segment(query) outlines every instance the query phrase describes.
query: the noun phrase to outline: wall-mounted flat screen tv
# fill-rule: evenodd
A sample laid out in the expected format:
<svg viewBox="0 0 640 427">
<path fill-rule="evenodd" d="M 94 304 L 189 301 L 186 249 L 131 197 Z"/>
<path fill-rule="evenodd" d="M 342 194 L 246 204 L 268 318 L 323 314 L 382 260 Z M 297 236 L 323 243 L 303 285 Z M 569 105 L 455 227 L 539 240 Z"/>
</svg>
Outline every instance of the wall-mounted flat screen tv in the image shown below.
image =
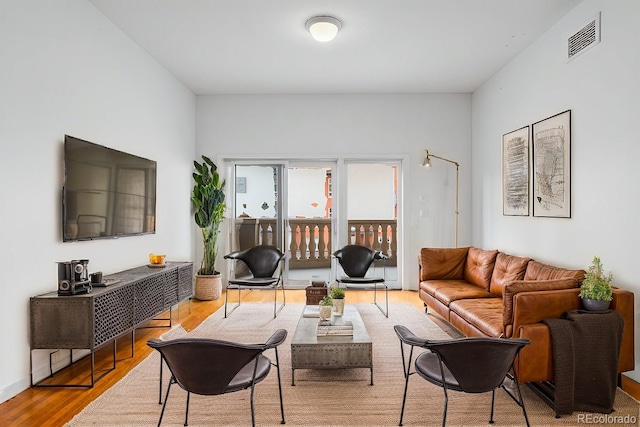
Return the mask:
<svg viewBox="0 0 640 427">
<path fill-rule="evenodd" d="M 156 180 L 157 162 L 70 136 L 65 135 L 64 148 L 64 168 L 65 176 L 62 199 L 63 241 L 89 240 L 155 233 L 156 227 Z"/>
</svg>

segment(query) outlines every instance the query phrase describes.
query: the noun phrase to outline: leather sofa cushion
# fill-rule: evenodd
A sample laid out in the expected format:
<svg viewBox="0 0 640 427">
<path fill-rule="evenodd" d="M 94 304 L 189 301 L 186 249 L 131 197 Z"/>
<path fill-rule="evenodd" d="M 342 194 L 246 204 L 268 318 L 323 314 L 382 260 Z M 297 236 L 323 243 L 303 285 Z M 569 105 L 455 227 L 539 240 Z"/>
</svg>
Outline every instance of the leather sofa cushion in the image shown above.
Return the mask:
<svg viewBox="0 0 640 427">
<path fill-rule="evenodd" d="M 571 270 L 545 264 L 535 261 L 530 261 L 525 272 L 524 280 L 546 280 L 570 278 L 574 278 L 581 282 L 584 280 L 585 270 Z"/>
<path fill-rule="evenodd" d="M 459 280 L 463 279 L 464 266 L 468 250 L 468 246 L 463 248 L 422 248 L 419 255 L 420 281 L 438 279 L 436 280 L 455 279 Z"/>
<path fill-rule="evenodd" d="M 453 301 L 449 306 L 451 311 L 482 332 L 491 337 L 500 337 L 504 332 L 502 299 L 497 297 L 492 298 L 472 299 L 466 299 Z"/>
<path fill-rule="evenodd" d="M 473 247 L 470 247 L 466 259 L 463 276 L 465 280 L 488 291 L 495 263 L 498 250 L 485 250 Z"/>
<path fill-rule="evenodd" d="M 515 280 L 523 280 L 527 266 L 531 260 L 529 257 L 520 257 L 509 255 L 501 252 L 497 254 L 493 275 L 492 275 L 490 285 L 489 291 L 495 294 L 501 296 L 503 295 L 503 288 L 508 283 Z"/>
<path fill-rule="evenodd" d="M 463 280 L 453 280 L 439 281 L 435 280 L 421 283 L 420 288 L 433 296 L 439 301 L 448 306 L 453 301 L 464 299 L 488 298 L 496 296 L 475 285 L 469 283 Z"/>
</svg>

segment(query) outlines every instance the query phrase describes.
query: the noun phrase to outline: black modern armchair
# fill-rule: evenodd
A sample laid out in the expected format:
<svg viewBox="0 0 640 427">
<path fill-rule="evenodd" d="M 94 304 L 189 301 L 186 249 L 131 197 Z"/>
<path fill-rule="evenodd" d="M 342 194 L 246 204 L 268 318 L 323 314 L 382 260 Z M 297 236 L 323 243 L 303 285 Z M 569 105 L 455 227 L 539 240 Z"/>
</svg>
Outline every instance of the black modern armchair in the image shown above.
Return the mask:
<svg viewBox="0 0 640 427">
<path fill-rule="evenodd" d="M 260 245 L 245 250 L 233 252 L 223 257 L 235 263 L 239 261 L 243 262 L 249 270 L 250 275 L 230 278 L 228 282 L 225 298 L 225 318 L 233 312 L 240 304 L 240 291 L 243 289 L 268 289 L 274 291 L 274 317 L 275 319 L 286 303 L 284 287 L 282 277 L 283 263 L 285 256 L 276 246 Z M 229 290 L 237 288 L 238 292 L 237 302 L 228 312 Z M 282 291 L 282 303 L 278 305 L 278 290 Z M 233 272 L 237 271 L 234 267 Z"/>
<path fill-rule="evenodd" d="M 501 388 L 521 407 L 527 427 L 529 422 L 516 374 L 513 366 L 515 358 L 523 347 L 529 344 L 529 339 L 477 338 L 465 338 L 433 341 L 415 336 L 409 329 L 401 325 L 397 325 L 393 327 L 400 340 L 405 386 L 399 424 L 401 427 L 405 407 L 409 376 L 415 373 L 436 386 L 442 387 L 444 392 L 444 406 L 442 426 L 446 425 L 448 398 L 448 390 L 470 393 L 492 392 L 491 410 L 489 423 L 493 423 L 495 390 Z M 513 381 L 516 391 L 515 395 L 504 385 L 505 380 L 510 374 L 513 370 Z M 428 350 L 421 353 L 415 359 L 415 371 L 411 370 L 414 349 L 416 347 Z M 410 347 L 408 358 L 404 358 L 406 346 Z"/>
<path fill-rule="evenodd" d="M 388 316 L 388 287 L 386 283 L 386 267 L 385 263 L 388 257 L 380 251 L 375 251 L 364 246 L 354 245 L 347 245 L 333 253 L 332 257 L 336 262 L 333 263 L 334 278 L 339 287 L 358 289 L 373 289 L 374 293 L 374 303 L 387 318 Z M 382 268 L 383 272 L 382 276 L 372 275 L 369 273 L 370 267 L 378 260 L 383 262 Z M 377 292 L 378 288 L 383 288 L 385 292 L 385 306 L 384 308 L 377 302 Z M 340 274 L 338 266 L 344 274 Z"/>
<path fill-rule="evenodd" d="M 285 424 L 278 353 L 277 347 L 286 340 L 287 330 L 279 329 L 263 344 L 243 344 L 213 339 L 183 338 L 167 341 L 152 339 L 147 342 L 149 346 L 159 351 L 170 370 L 172 375 L 166 393 L 158 424 L 160 427 L 166 407 L 172 384 L 177 384 L 187 392 L 185 419 L 184 426 L 188 425 L 189 402 L 191 393 L 208 396 L 225 394 L 250 389 L 250 402 L 252 426 L 255 426 L 254 392 L 256 384 L 266 378 L 272 365 L 277 369 L 281 414 L 281 424 Z M 262 353 L 269 349 L 275 349 L 275 363 Z"/>
</svg>

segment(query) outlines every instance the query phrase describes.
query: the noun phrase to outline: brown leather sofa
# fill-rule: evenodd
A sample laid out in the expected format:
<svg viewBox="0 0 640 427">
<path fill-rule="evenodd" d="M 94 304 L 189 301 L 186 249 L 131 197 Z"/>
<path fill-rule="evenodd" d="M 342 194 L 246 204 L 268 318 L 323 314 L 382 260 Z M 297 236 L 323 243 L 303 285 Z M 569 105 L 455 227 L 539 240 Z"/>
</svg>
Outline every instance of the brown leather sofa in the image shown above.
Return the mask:
<svg viewBox="0 0 640 427">
<path fill-rule="evenodd" d="M 579 287 L 584 277 L 585 270 L 570 270 L 541 263 L 527 257 L 517 257 L 494 250 L 485 250 L 473 247 L 459 248 L 422 248 L 419 257 L 419 295 L 423 302 L 467 336 L 518 338 L 527 338 L 532 342 L 520 352 L 516 365 L 519 383 L 553 381 L 553 364 L 549 328 L 540 321 L 546 318 L 561 318 L 566 311 L 580 309 Z M 614 297 L 610 308 L 621 313 L 625 321 L 618 372 L 632 371 L 635 367 L 634 352 L 634 294 L 614 287 Z"/>
</svg>

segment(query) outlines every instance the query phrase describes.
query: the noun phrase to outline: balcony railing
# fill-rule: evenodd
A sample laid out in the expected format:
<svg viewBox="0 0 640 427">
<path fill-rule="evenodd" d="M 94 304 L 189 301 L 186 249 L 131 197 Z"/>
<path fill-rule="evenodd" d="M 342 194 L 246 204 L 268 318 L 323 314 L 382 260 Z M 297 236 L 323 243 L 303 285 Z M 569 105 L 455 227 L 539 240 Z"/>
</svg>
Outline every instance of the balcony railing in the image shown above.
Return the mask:
<svg viewBox="0 0 640 427">
<path fill-rule="evenodd" d="M 325 218 L 292 218 L 288 220 L 287 240 L 291 256 L 289 263 L 290 269 L 321 268 L 331 268 L 331 255 L 334 251 L 331 239 L 331 219 Z M 388 266 L 397 266 L 397 220 L 348 220 L 348 243 L 364 246 L 383 253 L 389 256 Z M 243 249 L 257 245 L 264 244 L 272 245 L 274 241 L 273 237 L 276 227 L 276 218 L 244 218 L 238 220 L 236 225 L 237 247 Z"/>
</svg>

